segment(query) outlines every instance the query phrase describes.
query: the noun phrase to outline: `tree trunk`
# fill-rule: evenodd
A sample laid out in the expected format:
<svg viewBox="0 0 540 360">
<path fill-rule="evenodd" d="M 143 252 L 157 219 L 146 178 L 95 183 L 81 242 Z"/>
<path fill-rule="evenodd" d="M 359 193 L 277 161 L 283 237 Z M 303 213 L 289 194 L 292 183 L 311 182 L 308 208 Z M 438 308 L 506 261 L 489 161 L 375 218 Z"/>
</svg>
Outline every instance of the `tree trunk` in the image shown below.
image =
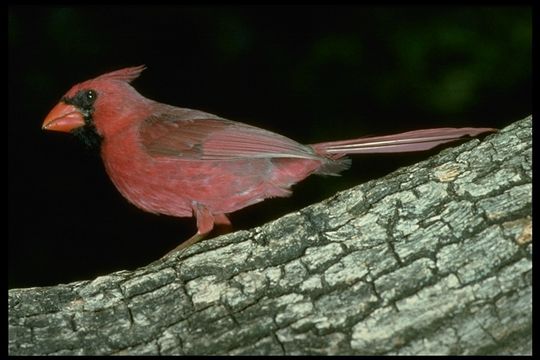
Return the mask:
<svg viewBox="0 0 540 360">
<path fill-rule="evenodd" d="M 174 254 L 135 271 L 121 271 L 92 280 L 50 287 L 9 290 L 9 355 L 38 354 L 332 354 L 532 354 L 532 117 L 528 117 L 481 141 L 477 139 L 443 151 L 430 159 L 361 185 L 260 227 L 204 241 L 179 254 Z"/>
</svg>

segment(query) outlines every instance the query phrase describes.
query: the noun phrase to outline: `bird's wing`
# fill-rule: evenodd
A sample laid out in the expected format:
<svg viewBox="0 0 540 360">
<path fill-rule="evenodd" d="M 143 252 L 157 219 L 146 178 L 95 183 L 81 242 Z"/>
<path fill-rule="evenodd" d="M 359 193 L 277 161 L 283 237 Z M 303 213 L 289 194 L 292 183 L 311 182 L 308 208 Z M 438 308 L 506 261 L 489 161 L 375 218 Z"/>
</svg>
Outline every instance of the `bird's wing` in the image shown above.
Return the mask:
<svg viewBox="0 0 540 360">
<path fill-rule="evenodd" d="M 220 118 L 210 114 L 194 110 L 168 107 L 165 111 L 158 112 L 145 120 L 139 128 L 139 134 L 142 145 L 151 156 L 163 156 L 189 160 L 229 160 L 245 158 L 318 158 L 313 149 L 281 135 L 249 125 Z"/>
</svg>

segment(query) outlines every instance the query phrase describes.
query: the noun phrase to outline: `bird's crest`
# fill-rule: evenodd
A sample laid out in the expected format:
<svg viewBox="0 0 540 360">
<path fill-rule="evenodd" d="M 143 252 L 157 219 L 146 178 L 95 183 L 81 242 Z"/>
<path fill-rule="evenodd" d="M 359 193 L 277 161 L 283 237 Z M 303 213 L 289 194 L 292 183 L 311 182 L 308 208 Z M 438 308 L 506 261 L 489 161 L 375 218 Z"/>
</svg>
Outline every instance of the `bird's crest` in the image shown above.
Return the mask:
<svg viewBox="0 0 540 360">
<path fill-rule="evenodd" d="M 102 79 L 115 80 L 124 81 L 128 83 L 136 79 L 146 67 L 145 65 L 139 65 L 141 66 L 131 67 L 125 68 L 104 74 L 95 79 Z"/>
</svg>

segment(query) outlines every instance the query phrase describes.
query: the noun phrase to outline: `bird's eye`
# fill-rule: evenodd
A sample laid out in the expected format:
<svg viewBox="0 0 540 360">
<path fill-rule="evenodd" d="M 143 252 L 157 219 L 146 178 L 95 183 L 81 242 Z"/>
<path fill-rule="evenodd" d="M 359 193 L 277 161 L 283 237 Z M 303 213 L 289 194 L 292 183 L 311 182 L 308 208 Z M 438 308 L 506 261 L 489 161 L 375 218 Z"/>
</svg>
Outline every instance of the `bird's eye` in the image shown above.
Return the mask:
<svg viewBox="0 0 540 360">
<path fill-rule="evenodd" d="M 90 103 L 93 103 L 95 100 L 97 95 L 95 91 L 93 90 L 87 90 L 85 94 L 87 99 Z"/>
<path fill-rule="evenodd" d="M 94 104 L 98 96 L 98 94 L 95 90 L 89 89 L 88 90 L 84 89 L 85 90 L 79 90 L 74 96 L 70 97 L 65 97 L 61 100 L 67 104 L 73 105 L 80 109 L 87 110 L 92 110 Z"/>
</svg>

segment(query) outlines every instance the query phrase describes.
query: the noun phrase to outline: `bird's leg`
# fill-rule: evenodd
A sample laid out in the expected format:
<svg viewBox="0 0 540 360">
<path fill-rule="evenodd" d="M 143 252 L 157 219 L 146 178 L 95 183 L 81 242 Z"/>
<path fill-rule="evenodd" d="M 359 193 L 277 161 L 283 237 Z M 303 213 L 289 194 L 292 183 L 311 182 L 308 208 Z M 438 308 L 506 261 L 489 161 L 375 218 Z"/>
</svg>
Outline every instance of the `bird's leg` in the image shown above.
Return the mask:
<svg viewBox="0 0 540 360">
<path fill-rule="evenodd" d="M 169 252 L 166 256 L 170 254 L 187 248 L 205 238 L 215 227 L 219 227 L 222 231 L 224 233 L 230 232 L 232 226 L 230 221 L 225 214 L 212 214 L 204 205 L 194 202 L 192 206 L 194 214 L 197 220 L 197 226 L 198 230 L 196 234 L 187 240 L 183 242 L 174 249 Z"/>
<path fill-rule="evenodd" d="M 197 233 L 185 241 L 180 244 L 172 250 L 168 252 L 165 256 L 187 249 L 187 248 L 203 239 L 204 239 L 207 234 L 201 234 Z"/>
<path fill-rule="evenodd" d="M 225 214 L 214 214 L 214 231 L 219 235 L 228 233 L 232 231 L 232 226 L 231 222 Z"/>
</svg>

